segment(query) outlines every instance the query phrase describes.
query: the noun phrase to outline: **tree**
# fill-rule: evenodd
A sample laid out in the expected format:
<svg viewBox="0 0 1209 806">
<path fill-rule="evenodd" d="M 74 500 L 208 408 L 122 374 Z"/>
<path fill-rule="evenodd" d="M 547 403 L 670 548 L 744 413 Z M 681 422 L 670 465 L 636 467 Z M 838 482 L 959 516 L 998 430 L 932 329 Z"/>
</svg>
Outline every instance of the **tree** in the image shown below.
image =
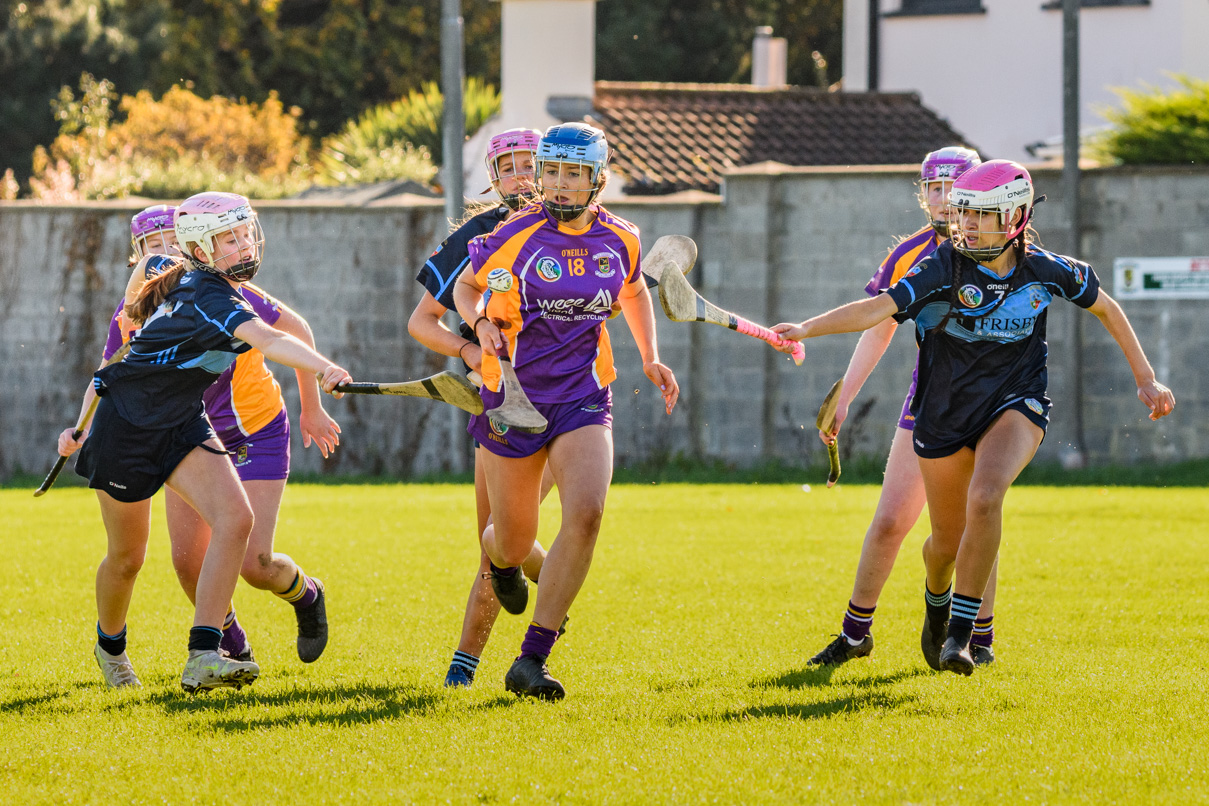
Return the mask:
<svg viewBox="0 0 1209 806">
<path fill-rule="evenodd" d="M 771 25 L 775 36 L 788 38 L 788 83 L 812 86 L 838 80 L 842 45 L 842 0 L 607 0 L 597 6 L 597 77 L 601 80 L 742 83 L 750 81 L 752 42 L 756 26 Z"/>
<path fill-rule="evenodd" d="M 1100 137 L 1093 147 L 1097 157 L 1104 162 L 1139 165 L 1152 164 L 1209 165 L 1209 82 L 1177 74 L 1175 78 L 1184 89 L 1166 91 L 1158 87 L 1148 86 L 1143 90 L 1117 89 L 1123 107 L 1106 109 L 1103 114 L 1115 127 Z"/>
</svg>

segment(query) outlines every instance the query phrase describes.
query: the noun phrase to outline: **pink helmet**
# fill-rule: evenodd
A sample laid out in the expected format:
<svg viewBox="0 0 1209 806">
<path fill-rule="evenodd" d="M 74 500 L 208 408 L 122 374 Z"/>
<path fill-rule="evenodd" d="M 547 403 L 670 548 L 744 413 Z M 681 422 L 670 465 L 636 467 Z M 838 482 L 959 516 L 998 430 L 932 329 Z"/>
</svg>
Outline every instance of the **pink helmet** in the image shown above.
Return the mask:
<svg viewBox="0 0 1209 806">
<path fill-rule="evenodd" d="M 992 260 L 1000 255 L 1017 235 L 1021 233 L 1029 223 L 1034 203 L 1034 188 L 1028 171 L 1018 163 L 1006 160 L 991 160 L 969 170 L 954 182 L 949 198 L 954 247 L 963 254 L 980 261 Z M 999 230 L 982 230 L 980 234 L 1002 234 L 1005 238 L 1004 244 L 976 247 L 969 245 L 962 224 L 961 212 L 969 210 L 998 213 Z M 1018 209 L 1023 211 L 1019 221 L 1012 223 Z"/>
<path fill-rule="evenodd" d="M 175 207 L 167 205 L 156 205 L 147 208 L 134 215 L 131 221 L 132 248 L 137 255 L 144 257 L 147 253 L 146 239 L 151 234 L 173 232 Z"/>
<path fill-rule="evenodd" d="M 179 247 L 197 268 L 241 282 L 252 279 L 259 267 L 263 253 L 264 235 L 255 212 L 246 197 L 237 194 L 220 192 L 203 192 L 187 198 L 175 211 L 174 224 Z M 226 232 L 232 233 L 240 245 L 246 248 L 250 246 L 251 257 L 222 269 L 215 266 L 218 260 L 238 255 L 238 248 L 234 253 L 218 252 L 215 237 Z M 194 253 L 194 247 L 200 247 L 206 257 L 204 261 L 197 259 Z"/>
<path fill-rule="evenodd" d="M 499 170 L 500 157 L 520 151 L 536 154 L 542 133 L 534 129 L 516 128 L 498 133 L 491 138 L 485 158 L 485 162 L 492 187 L 500 197 L 503 202 L 513 209 L 517 209 L 524 198 L 521 194 L 504 194 L 501 189 Z"/>
</svg>

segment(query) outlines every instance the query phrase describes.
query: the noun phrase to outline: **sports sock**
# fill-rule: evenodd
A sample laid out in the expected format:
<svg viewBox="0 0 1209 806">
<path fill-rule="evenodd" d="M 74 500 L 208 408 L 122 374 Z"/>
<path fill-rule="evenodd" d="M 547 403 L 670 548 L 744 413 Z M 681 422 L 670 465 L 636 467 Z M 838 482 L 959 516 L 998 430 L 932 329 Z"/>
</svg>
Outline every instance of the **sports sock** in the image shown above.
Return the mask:
<svg viewBox="0 0 1209 806">
<path fill-rule="evenodd" d="M 974 621 L 973 631 L 971 639 L 971 645 L 987 647 L 991 647 L 994 639 L 993 620 L 993 614 L 985 618 L 979 618 Z"/>
<path fill-rule="evenodd" d="M 479 658 L 459 650 L 454 652 L 451 666 L 461 666 L 466 672 L 468 677 L 473 680 L 475 673 L 480 662 Z"/>
<path fill-rule="evenodd" d="M 116 635 L 107 635 L 102 631 L 98 622 L 97 627 L 98 643 L 102 650 L 110 655 L 114 656 L 122 654 L 125 650 L 127 642 L 127 628 L 124 624 L 122 628 Z"/>
<path fill-rule="evenodd" d="M 850 645 L 855 646 L 863 642 L 870 631 L 876 606 L 867 608 L 859 606 L 850 600 L 847 610 L 843 619 L 842 633 Z"/>
<path fill-rule="evenodd" d="M 549 656 L 558 637 L 558 631 L 542 627 L 534 622 L 530 623 L 522 643 L 520 657 L 531 655 L 539 656 L 544 658 Z"/>
<path fill-rule="evenodd" d="M 970 597 L 954 593 L 952 603 L 952 612 L 948 629 L 948 638 L 954 639 L 964 648 L 970 641 L 975 621 L 982 602 L 981 598 Z"/>
<path fill-rule="evenodd" d="M 504 568 L 496 566 L 489 562 L 491 573 L 497 576 L 508 577 L 515 575 L 520 570 L 519 566 Z"/>
<path fill-rule="evenodd" d="M 318 589 L 313 579 L 308 577 L 299 567 L 294 580 L 286 591 L 274 594 L 291 604 L 297 609 L 304 608 L 314 603 L 318 596 Z"/>
<path fill-rule="evenodd" d="M 212 651 L 216 652 L 219 648 L 223 632 L 217 628 L 205 626 L 195 626 L 190 629 L 188 649 L 191 653 L 197 651 Z"/>
<path fill-rule="evenodd" d="M 925 583 L 925 599 L 928 607 L 937 610 L 943 609 L 947 612 L 950 608 L 952 599 L 952 584 L 942 593 L 938 594 L 931 592 Z"/>
<path fill-rule="evenodd" d="M 232 655 L 237 655 L 245 651 L 248 647 L 248 641 L 246 633 L 238 621 L 234 609 L 230 609 L 226 617 L 222 630 L 222 636 L 220 644 L 220 648 Z"/>
</svg>

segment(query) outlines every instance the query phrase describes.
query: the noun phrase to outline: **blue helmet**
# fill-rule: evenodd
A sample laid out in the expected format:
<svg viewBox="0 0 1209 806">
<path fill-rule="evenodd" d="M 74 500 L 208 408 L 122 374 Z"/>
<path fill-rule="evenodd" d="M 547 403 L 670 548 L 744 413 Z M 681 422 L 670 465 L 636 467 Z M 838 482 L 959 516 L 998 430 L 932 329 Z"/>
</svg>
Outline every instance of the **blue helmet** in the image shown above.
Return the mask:
<svg viewBox="0 0 1209 806">
<path fill-rule="evenodd" d="M 570 221 L 580 216 L 595 199 L 604 185 L 606 168 L 609 156 L 609 147 L 603 131 L 583 123 L 573 122 L 551 126 L 540 139 L 534 161 L 537 189 L 542 195 L 544 170 L 547 163 L 573 164 L 589 168 L 592 188 L 587 200 L 582 204 L 560 204 L 545 200 L 544 205 L 555 218 L 561 221 Z"/>
</svg>

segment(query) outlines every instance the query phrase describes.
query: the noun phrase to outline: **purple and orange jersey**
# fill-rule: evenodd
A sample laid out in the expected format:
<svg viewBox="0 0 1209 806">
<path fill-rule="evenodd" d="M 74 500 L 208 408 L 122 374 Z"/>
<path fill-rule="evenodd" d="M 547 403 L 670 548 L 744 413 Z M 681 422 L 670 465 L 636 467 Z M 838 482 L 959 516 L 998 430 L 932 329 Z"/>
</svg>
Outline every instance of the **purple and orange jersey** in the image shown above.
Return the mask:
<svg viewBox="0 0 1209 806">
<path fill-rule="evenodd" d="M 280 387 L 265 362 L 263 354 L 255 348 L 238 355 L 234 363 L 223 371 L 203 395 L 206 413 L 224 445 L 254 434 L 272 422 L 286 408 Z M 274 325 L 281 316 L 280 303 L 252 283 L 243 283 L 240 287 L 241 294 L 256 314 L 269 325 Z M 124 303 L 119 303 L 111 322 L 103 356 L 106 361 L 130 338 L 132 332 L 123 332 L 121 318 Z"/>
<path fill-rule="evenodd" d="M 607 386 L 616 378 L 610 341 L 605 325 L 624 284 L 639 279 L 641 246 L 637 227 L 597 206 L 597 219 L 584 230 L 572 230 L 552 217 L 540 204 L 524 207 L 489 234 L 471 240 L 468 251 L 477 282 L 491 291 L 486 310 L 488 316 L 505 323 L 502 329 L 517 377 L 533 402 L 575 401 Z M 499 392 L 501 379 L 499 361 L 484 355 L 482 373 L 485 388 Z"/>
<path fill-rule="evenodd" d="M 896 283 L 911 269 L 935 250 L 943 240 L 930 225 L 909 236 L 892 249 L 865 287 L 866 294 L 873 297 L 883 292 Z"/>
</svg>

